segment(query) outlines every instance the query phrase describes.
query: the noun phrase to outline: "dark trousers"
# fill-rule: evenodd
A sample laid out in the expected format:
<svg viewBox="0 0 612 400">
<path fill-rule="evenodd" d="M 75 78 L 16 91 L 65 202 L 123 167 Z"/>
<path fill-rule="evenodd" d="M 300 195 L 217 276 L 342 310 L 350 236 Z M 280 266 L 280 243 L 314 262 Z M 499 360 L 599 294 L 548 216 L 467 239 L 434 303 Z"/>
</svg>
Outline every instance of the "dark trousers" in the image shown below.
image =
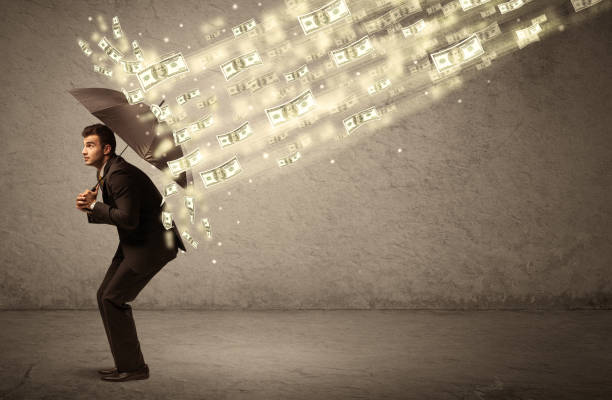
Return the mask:
<svg viewBox="0 0 612 400">
<path fill-rule="evenodd" d="M 120 245 L 97 292 L 97 300 L 102 319 L 115 363 L 115 365 L 119 371 L 131 371 L 141 368 L 145 364 L 137 334 L 131 306 L 127 302 L 133 301 L 139 293 L 153 277 L 169 261 L 167 258 L 162 261 L 150 263 L 144 267 L 141 260 L 133 257 L 125 258 Z"/>
</svg>

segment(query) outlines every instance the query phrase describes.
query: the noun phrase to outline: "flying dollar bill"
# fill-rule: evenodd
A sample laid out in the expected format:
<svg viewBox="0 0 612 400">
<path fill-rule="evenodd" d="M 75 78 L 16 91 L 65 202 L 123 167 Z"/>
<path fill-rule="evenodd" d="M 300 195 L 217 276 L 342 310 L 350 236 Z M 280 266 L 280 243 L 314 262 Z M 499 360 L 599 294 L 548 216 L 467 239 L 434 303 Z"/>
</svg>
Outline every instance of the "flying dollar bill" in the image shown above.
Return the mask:
<svg viewBox="0 0 612 400">
<path fill-rule="evenodd" d="M 142 51 L 137 41 L 135 39 L 133 42 L 132 40 L 132 45 L 133 53 L 137 60 L 142 62 L 143 60 L 144 62 L 144 56 Z"/>
<path fill-rule="evenodd" d="M 210 97 L 203 101 L 196 103 L 197 107 L 201 109 L 211 106 L 217 103 L 217 99 L 216 95 L 214 95 Z"/>
<path fill-rule="evenodd" d="M 193 167 L 201 162 L 203 158 L 198 147 L 190 153 L 178 159 L 167 162 L 171 174 L 176 177 L 181 173 Z"/>
<path fill-rule="evenodd" d="M 415 35 L 420 32 L 423 31 L 426 25 L 424 19 L 421 19 L 416 22 L 404 28 L 402 28 L 402 33 L 404 37 L 409 37 L 407 36 Z"/>
<path fill-rule="evenodd" d="M 150 104 L 150 108 L 152 112 L 158 121 L 158 122 L 162 122 L 166 121 L 170 119 L 172 115 L 172 113 L 169 107 L 169 105 L 159 106 L 155 104 Z"/>
<path fill-rule="evenodd" d="M 102 66 L 101 66 L 94 64 L 93 66 L 93 70 L 98 73 L 102 74 L 108 77 L 112 77 L 112 71 Z"/>
<path fill-rule="evenodd" d="M 239 56 L 224 63 L 220 67 L 222 72 L 226 80 L 229 80 L 243 71 L 248 68 L 257 65 L 263 64 L 263 61 L 256 50 Z"/>
<path fill-rule="evenodd" d="M 119 18 L 116 16 L 115 15 L 112 19 L 112 26 L 113 34 L 115 39 L 120 39 L 123 35 L 121 27 L 119 22 Z"/>
<path fill-rule="evenodd" d="M 501 14 L 504 14 L 515 10 L 521 7 L 530 1 L 528 0 L 512 0 L 507 2 L 499 4 L 497 6 Z"/>
<path fill-rule="evenodd" d="M 463 11 L 466 11 L 476 7 L 483 4 L 487 3 L 492 0 L 459 0 L 459 2 Z"/>
<path fill-rule="evenodd" d="M 248 80 L 245 84 L 246 88 L 247 88 L 253 93 L 267 86 L 269 86 L 279 81 L 279 78 L 277 74 L 273 72 L 271 72 L 259 77 L 254 79 Z"/>
<path fill-rule="evenodd" d="M 198 242 L 193 239 L 193 238 L 188 232 L 184 231 L 181 233 L 181 237 L 187 241 L 189 243 L 190 243 L 196 250 L 198 246 Z"/>
<path fill-rule="evenodd" d="M 191 134 L 199 132 L 206 128 L 210 127 L 213 123 L 213 119 L 211 115 L 207 115 L 181 129 L 173 131 L 173 135 L 174 139 L 176 145 L 182 144 L 188 141 L 192 138 Z"/>
<path fill-rule="evenodd" d="M 159 84 L 171 78 L 190 71 L 181 52 L 166 55 L 162 60 L 147 67 L 136 75 L 142 88 L 146 91 Z"/>
<path fill-rule="evenodd" d="M 129 104 L 134 104 L 142 102 L 144 99 L 144 92 L 142 89 L 138 88 L 131 91 L 127 91 L 126 89 L 122 88 L 122 92 L 123 92 L 127 99 Z"/>
<path fill-rule="evenodd" d="M 309 72 L 308 68 L 306 64 L 303 65 L 296 70 L 292 72 L 286 73 L 284 75 L 287 82 L 289 82 L 295 80 L 304 76 Z"/>
<path fill-rule="evenodd" d="M 294 163 L 299 159 L 301 158 L 301 152 L 297 151 L 285 157 L 277 160 L 277 163 L 279 167 L 281 167 L 289 165 Z"/>
<path fill-rule="evenodd" d="M 78 39 L 78 44 L 81 49 L 86 56 L 91 56 L 92 52 L 91 47 L 90 49 L 89 43 L 81 39 Z"/>
<path fill-rule="evenodd" d="M 269 137 L 268 140 L 269 144 L 274 144 L 279 142 L 287 138 L 288 137 L 288 133 L 286 132 L 284 132 L 278 135 Z"/>
<path fill-rule="evenodd" d="M 164 211 L 162 211 L 162 223 L 165 229 L 168 230 L 172 229 L 172 213 Z"/>
<path fill-rule="evenodd" d="M 330 55 L 336 66 L 339 67 L 364 56 L 372 52 L 374 48 L 368 36 L 368 34 L 360 39 L 352 43 L 345 47 L 331 51 Z"/>
<path fill-rule="evenodd" d="M 201 222 L 204 227 L 206 234 L 208 238 L 212 238 L 212 234 L 210 222 L 209 222 L 208 218 L 202 218 Z"/>
<path fill-rule="evenodd" d="M 187 210 L 189 217 L 190 215 L 190 220 L 192 224 L 194 223 L 195 211 L 194 200 L 192 196 L 184 196 L 184 203 Z"/>
<path fill-rule="evenodd" d="M 173 136 L 175 145 L 179 145 L 184 143 L 192 139 L 190 132 L 186 127 L 182 129 L 175 131 L 173 131 Z"/>
<path fill-rule="evenodd" d="M 343 120 L 343 124 L 348 136 L 357 129 L 362 126 L 366 123 L 373 120 L 380 120 L 381 118 L 379 113 L 375 107 L 371 107 L 354 114 L 347 118 Z"/>
<path fill-rule="evenodd" d="M 237 155 L 233 155 L 235 156 L 223 164 L 209 170 L 203 171 L 199 173 L 204 184 L 205 188 L 215 185 L 222 182 L 226 181 L 231 178 L 242 172 L 242 168 L 237 159 Z"/>
<path fill-rule="evenodd" d="M 399 6 L 374 19 L 364 23 L 364 27 L 367 33 L 370 34 L 383 29 L 387 27 L 398 23 L 407 16 L 413 14 L 422 10 L 419 0 L 410 0 L 404 2 Z"/>
<path fill-rule="evenodd" d="M 535 23 L 528 27 L 523 29 L 515 30 L 515 33 L 517 37 L 517 41 L 518 47 L 522 49 L 529 44 L 540 40 L 538 35 L 542 30 L 542 29 L 539 23 Z"/>
<path fill-rule="evenodd" d="M 443 16 L 447 16 L 455 12 L 461 8 L 461 6 L 458 0 L 456 0 L 445 4 L 442 8 Z"/>
<path fill-rule="evenodd" d="M 178 193 L 179 189 L 179 187 L 177 183 L 176 182 L 172 182 L 170 183 L 164 187 L 164 197 L 168 197 L 177 193 Z"/>
<path fill-rule="evenodd" d="M 387 88 L 391 85 L 391 81 L 389 79 L 385 78 L 375 82 L 374 85 L 369 86 L 368 88 L 368 92 L 371 96 L 372 95 L 383 90 Z"/>
<path fill-rule="evenodd" d="M 478 36 L 478 37 L 481 43 L 483 43 L 497 36 L 501 35 L 501 31 L 499 26 L 497 22 L 496 21 L 491 24 L 482 30 L 474 33 Z"/>
<path fill-rule="evenodd" d="M 188 100 L 195 98 L 200 96 L 200 90 L 198 89 L 193 89 L 186 93 L 182 94 L 176 98 L 178 104 L 181 105 L 185 104 Z"/>
<path fill-rule="evenodd" d="M 572 5 L 576 13 L 590 7 L 601 2 L 603 0 L 571 0 Z"/>
<path fill-rule="evenodd" d="M 144 66 L 142 62 L 140 61 L 129 61 L 121 60 L 120 62 L 124 71 L 128 74 L 135 74 L 143 70 Z"/>
<path fill-rule="evenodd" d="M 454 67 L 457 67 L 464 63 L 471 61 L 484 54 L 484 50 L 477 35 L 473 33 L 472 35 L 450 47 L 441 51 L 433 53 L 430 55 L 438 72 L 444 72 Z"/>
<path fill-rule="evenodd" d="M 286 103 L 265 110 L 267 116 L 272 126 L 275 127 L 284 123 L 302 116 L 316 107 L 316 102 L 310 88 L 293 99 Z"/>
<path fill-rule="evenodd" d="M 108 56 L 110 58 L 116 63 L 119 63 L 123 57 L 123 55 L 119 50 L 112 46 L 106 37 L 103 37 L 98 44 L 99 46 Z"/>
<path fill-rule="evenodd" d="M 303 30 L 305 35 L 318 31 L 323 28 L 327 27 L 341 19 L 350 15 L 350 11 L 345 0 L 334 0 L 311 12 L 302 16 L 298 16 L 298 20 Z"/>
<path fill-rule="evenodd" d="M 253 134 L 253 130 L 247 121 L 237 128 L 232 131 L 216 136 L 218 141 L 221 148 L 223 148 L 244 140 Z"/>
<path fill-rule="evenodd" d="M 254 19 L 252 17 L 251 19 L 236 26 L 232 27 L 232 31 L 234 35 L 235 38 L 243 34 L 252 30 L 256 28 L 256 23 Z"/>
</svg>

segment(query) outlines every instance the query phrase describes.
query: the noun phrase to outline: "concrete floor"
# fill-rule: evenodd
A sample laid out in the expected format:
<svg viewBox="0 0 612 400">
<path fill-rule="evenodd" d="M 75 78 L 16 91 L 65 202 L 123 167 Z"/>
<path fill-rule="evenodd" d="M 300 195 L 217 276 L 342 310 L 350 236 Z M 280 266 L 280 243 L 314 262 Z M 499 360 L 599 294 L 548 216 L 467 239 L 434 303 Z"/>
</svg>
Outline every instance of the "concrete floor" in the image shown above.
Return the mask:
<svg viewBox="0 0 612 400">
<path fill-rule="evenodd" d="M 99 314 L 93 311 L 0 311 L 1 399 L 347 399 L 597 399 L 612 398 L 612 311 L 533 312 L 493 311 L 460 312 L 452 311 L 142 311 L 135 309 L 134 313 L 144 355 L 151 372 L 149 380 L 114 383 L 101 381 L 95 369 L 113 365 Z"/>
</svg>

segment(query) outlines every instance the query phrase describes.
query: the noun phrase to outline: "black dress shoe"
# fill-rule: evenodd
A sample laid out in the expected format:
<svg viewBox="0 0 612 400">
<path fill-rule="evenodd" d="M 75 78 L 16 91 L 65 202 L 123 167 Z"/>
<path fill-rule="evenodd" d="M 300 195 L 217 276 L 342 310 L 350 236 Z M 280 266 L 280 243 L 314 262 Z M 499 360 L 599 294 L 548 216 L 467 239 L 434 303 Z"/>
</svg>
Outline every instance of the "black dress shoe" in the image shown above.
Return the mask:
<svg viewBox="0 0 612 400">
<path fill-rule="evenodd" d="M 131 371 L 117 371 L 111 375 L 105 375 L 101 377 L 102 380 L 114 382 L 121 382 L 125 381 L 134 380 L 149 379 L 149 369 L 146 363 L 142 368 L 137 370 Z"/>
<path fill-rule="evenodd" d="M 113 368 L 103 369 L 98 370 L 98 373 L 102 375 L 111 375 L 116 373 L 118 368 L 114 367 Z"/>
</svg>

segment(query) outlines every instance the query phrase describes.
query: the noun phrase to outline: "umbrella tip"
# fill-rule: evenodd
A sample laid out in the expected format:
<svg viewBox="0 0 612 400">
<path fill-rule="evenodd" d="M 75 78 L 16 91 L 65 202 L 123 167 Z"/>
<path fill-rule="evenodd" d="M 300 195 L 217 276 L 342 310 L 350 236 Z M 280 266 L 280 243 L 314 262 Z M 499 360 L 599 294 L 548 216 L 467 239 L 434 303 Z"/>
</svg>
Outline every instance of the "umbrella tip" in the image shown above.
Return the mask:
<svg viewBox="0 0 612 400">
<path fill-rule="evenodd" d="M 160 108 L 165 101 L 165 99 L 162 99 L 163 100 L 159 103 L 158 107 L 159 106 Z"/>
</svg>

